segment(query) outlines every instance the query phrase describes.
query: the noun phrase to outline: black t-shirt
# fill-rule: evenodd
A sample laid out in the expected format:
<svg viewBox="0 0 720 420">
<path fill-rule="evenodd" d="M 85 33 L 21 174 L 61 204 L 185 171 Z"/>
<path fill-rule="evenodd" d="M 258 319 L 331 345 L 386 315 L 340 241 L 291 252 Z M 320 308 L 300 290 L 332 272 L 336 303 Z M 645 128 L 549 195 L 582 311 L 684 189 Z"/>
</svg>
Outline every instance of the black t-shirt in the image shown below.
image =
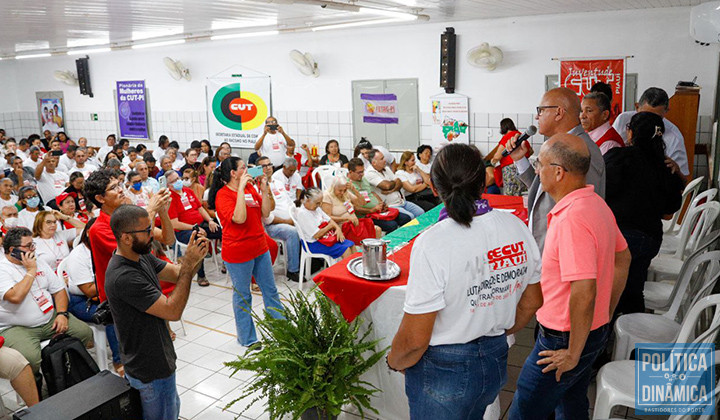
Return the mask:
<svg viewBox="0 0 720 420">
<path fill-rule="evenodd" d="M 170 335 L 165 320 L 144 312 L 161 297 L 162 293 L 157 274 L 164 269 L 167 263 L 150 254 L 141 256 L 138 263 L 114 253 L 108 265 L 105 280 L 105 289 L 120 343 L 121 357 L 126 371 L 133 377 L 147 383 L 157 379 L 163 379 L 173 374 L 176 368 L 176 356 Z"/>
<path fill-rule="evenodd" d="M 320 161 L 320 165 L 329 165 L 334 164 L 329 161 L 328 155 L 327 154 L 323 156 L 322 157 Z M 346 164 L 349 162 L 348 158 L 344 155 L 343 154 L 339 154 L 339 158 L 338 162 L 342 165 L 341 166 Z"/>
</svg>

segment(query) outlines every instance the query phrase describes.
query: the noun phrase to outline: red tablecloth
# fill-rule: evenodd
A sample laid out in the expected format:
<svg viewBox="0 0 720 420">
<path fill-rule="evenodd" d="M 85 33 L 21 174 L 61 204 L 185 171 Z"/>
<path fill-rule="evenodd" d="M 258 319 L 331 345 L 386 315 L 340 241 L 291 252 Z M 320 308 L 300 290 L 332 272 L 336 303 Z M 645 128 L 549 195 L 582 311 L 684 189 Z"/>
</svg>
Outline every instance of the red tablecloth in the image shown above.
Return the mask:
<svg viewBox="0 0 720 420">
<path fill-rule="evenodd" d="M 388 281 L 369 281 L 356 276 L 348 271 L 347 264 L 351 259 L 361 256 L 361 253 L 356 253 L 346 258 L 317 274 L 314 279 L 323 293 L 339 306 L 343 315 L 348 322 L 352 322 L 355 318 L 390 287 L 406 285 L 408 279 L 410 254 L 414 243 L 414 239 L 405 246 L 387 258 L 398 264 L 402 273 L 395 279 Z M 527 211 L 523 205 L 522 197 L 495 195 L 487 195 L 482 196 L 487 199 L 493 208 L 514 209 L 517 216 L 527 223 Z"/>
</svg>

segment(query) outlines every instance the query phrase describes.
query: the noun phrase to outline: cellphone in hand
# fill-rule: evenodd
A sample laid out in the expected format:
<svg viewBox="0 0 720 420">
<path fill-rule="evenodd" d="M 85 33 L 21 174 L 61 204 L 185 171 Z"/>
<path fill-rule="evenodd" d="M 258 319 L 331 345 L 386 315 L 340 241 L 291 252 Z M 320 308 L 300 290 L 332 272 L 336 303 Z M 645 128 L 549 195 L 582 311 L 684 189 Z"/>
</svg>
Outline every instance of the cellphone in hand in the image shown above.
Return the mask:
<svg viewBox="0 0 720 420">
<path fill-rule="evenodd" d="M 262 166 L 257 166 L 255 167 L 249 168 L 248 167 L 247 172 L 252 178 L 256 178 L 263 175 L 263 170 Z"/>
<path fill-rule="evenodd" d="M 272 130 L 277 130 L 279 126 L 280 125 L 274 124 L 269 125 L 267 126 Z"/>
<path fill-rule="evenodd" d="M 199 233 L 200 229 L 200 226 L 198 225 L 194 225 L 192 229 L 194 232 Z"/>
<path fill-rule="evenodd" d="M 22 256 L 26 253 L 18 248 L 14 248 L 11 252 L 10 255 L 14 258 L 18 260 L 22 261 Z"/>
<path fill-rule="evenodd" d="M 159 189 L 163 189 L 167 187 L 167 181 L 165 177 L 164 176 L 160 176 L 158 182 L 159 180 Z"/>
<path fill-rule="evenodd" d="M 62 156 L 63 154 L 64 153 L 60 150 L 53 150 L 52 152 L 51 150 L 51 155 L 54 156 Z"/>
</svg>

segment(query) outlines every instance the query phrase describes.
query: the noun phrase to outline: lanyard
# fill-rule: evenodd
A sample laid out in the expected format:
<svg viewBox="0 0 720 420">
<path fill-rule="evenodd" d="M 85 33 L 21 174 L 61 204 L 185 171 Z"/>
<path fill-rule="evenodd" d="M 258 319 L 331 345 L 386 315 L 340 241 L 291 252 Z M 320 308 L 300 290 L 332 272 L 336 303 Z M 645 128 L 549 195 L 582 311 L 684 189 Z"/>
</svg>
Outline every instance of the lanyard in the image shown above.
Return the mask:
<svg viewBox="0 0 720 420">
<path fill-rule="evenodd" d="M 483 199 L 475 201 L 476 208 L 475 215 L 476 216 L 482 215 L 487 213 L 491 211 L 492 209 L 489 204 L 487 200 Z M 443 220 L 449 217 L 446 208 L 442 208 L 438 218 L 438 222 Z"/>
</svg>

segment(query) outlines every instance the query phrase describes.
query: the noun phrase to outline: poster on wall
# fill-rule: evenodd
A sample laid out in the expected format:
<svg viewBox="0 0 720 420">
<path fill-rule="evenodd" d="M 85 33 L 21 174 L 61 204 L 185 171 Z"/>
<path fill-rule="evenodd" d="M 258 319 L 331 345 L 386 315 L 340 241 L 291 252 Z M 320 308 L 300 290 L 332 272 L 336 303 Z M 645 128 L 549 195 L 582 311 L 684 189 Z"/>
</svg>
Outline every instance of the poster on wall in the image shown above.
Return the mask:
<svg viewBox="0 0 720 420">
<path fill-rule="evenodd" d="M 455 94 L 442 94 L 431 98 L 432 124 L 432 142 L 431 146 L 436 150 L 450 143 L 462 143 L 469 144 L 469 114 L 468 97 L 463 95 Z"/>
<path fill-rule="evenodd" d="M 116 81 L 117 112 L 120 137 L 124 138 L 145 139 L 149 139 L 146 99 L 146 95 L 145 80 L 138 81 Z"/>
<path fill-rule="evenodd" d="M 386 124 L 398 124 L 398 111 L 397 96 L 394 94 L 375 94 L 361 93 L 360 98 L 363 103 L 363 123 Z"/>
<path fill-rule="evenodd" d="M 613 94 L 611 105 L 611 119 L 623 112 L 624 101 L 626 58 L 609 58 L 607 59 L 560 59 L 560 70 L 559 83 L 561 87 L 566 87 L 575 91 L 581 99 L 588 93 L 593 85 L 598 82 L 604 82 L 611 86 Z"/>
<path fill-rule="evenodd" d="M 61 131 L 65 131 L 65 112 L 63 98 L 63 92 L 36 92 L 36 97 L 38 105 L 39 120 L 42 132 L 49 131 L 54 134 Z"/>
<path fill-rule="evenodd" d="M 229 142 L 233 147 L 248 148 L 253 148 L 257 140 L 263 133 L 266 118 L 271 115 L 271 82 L 269 76 L 254 77 L 208 78 L 206 88 L 209 140 L 213 146 L 218 146 L 223 142 Z"/>
</svg>

